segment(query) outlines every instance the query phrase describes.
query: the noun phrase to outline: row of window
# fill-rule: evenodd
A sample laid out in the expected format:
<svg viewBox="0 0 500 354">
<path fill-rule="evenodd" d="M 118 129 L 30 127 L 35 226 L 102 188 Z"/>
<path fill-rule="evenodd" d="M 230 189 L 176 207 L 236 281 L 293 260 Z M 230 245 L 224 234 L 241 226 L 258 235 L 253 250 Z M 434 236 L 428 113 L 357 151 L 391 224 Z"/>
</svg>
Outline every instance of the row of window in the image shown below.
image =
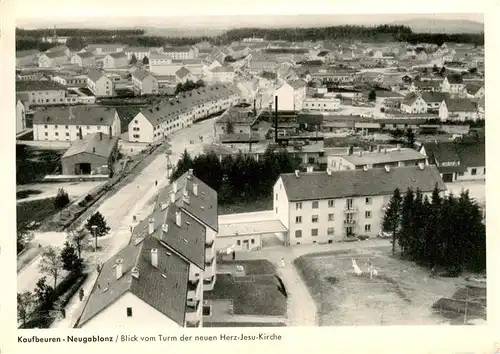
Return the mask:
<svg viewBox="0 0 500 354">
<path fill-rule="evenodd" d="M 53 125 L 54 129 L 58 129 L 58 125 Z M 91 129 L 91 126 L 86 126 L 86 128 L 87 130 Z M 65 129 L 69 129 L 69 126 L 67 125 L 65 125 Z M 100 130 L 101 128 L 101 126 L 97 126 L 97 130 Z M 47 129 L 48 127 L 48 125 L 44 125 L 44 128 Z M 80 127 L 81 126 L 76 126 L 76 129 L 79 129 Z M 82 127 L 83 129 L 83 126 Z"/>
<path fill-rule="evenodd" d="M 311 217 L 311 221 L 312 223 L 316 223 L 319 222 L 319 216 L 317 215 L 312 215 Z M 365 219 L 371 219 L 372 215 L 372 212 L 370 211 L 365 211 Z M 333 213 L 329 213 L 328 216 L 328 221 L 331 222 L 335 220 L 334 215 Z M 302 216 L 296 216 L 295 223 L 297 224 L 301 224 L 302 222 Z"/>
<path fill-rule="evenodd" d="M 346 199 L 346 207 L 348 208 L 352 208 L 353 206 L 353 199 Z M 311 204 L 312 209 L 318 209 L 319 207 L 319 201 L 312 201 Z M 299 202 L 295 203 L 296 210 L 302 210 L 303 208 L 303 202 Z M 365 205 L 372 205 L 372 198 L 370 197 L 366 197 L 365 200 Z M 332 208 L 333 207 L 335 206 L 335 200 L 331 199 L 332 200 L 328 200 L 328 207 Z M 278 201 L 278 195 L 276 192 L 276 201 Z"/>
<path fill-rule="evenodd" d="M 310 230 L 310 235 L 311 237 L 315 237 L 318 236 L 318 229 L 316 228 Z M 302 230 L 295 230 L 295 238 L 302 238 L 303 234 Z M 327 230 L 327 235 L 330 236 L 334 235 L 334 228 L 332 227 L 328 227 Z M 365 224 L 364 227 L 365 232 L 371 232 L 371 224 Z"/>
</svg>

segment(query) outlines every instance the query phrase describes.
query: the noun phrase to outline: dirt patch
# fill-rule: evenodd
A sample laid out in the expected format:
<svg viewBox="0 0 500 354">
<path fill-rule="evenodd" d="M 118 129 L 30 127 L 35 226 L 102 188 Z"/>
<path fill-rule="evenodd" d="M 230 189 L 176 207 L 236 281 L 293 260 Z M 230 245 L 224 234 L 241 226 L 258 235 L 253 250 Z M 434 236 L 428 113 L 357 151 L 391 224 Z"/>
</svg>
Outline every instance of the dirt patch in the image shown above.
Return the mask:
<svg viewBox="0 0 500 354">
<path fill-rule="evenodd" d="M 16 192 L 16 199 L 22 199 L 27 198 L 33 195 L 37 195 L 42 193 L 43 192 L 39 190 L 27 189 L 28 190 L 24 190 Z"/>
<path fill-rule="evenodd" d="M 332 285 L 336 285 L 338 283 L 338 279 L 335 277 L 328 276 L 326 277 L 325 278 L 325 279 L 328 283 Z"/>
</svg>

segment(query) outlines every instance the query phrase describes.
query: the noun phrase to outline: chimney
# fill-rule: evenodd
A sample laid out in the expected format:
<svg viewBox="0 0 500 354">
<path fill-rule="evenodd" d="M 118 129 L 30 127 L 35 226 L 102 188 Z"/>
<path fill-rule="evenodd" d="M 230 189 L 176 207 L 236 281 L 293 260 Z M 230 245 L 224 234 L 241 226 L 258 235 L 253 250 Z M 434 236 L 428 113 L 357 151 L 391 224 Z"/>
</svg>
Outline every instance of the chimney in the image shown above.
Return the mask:
<svg viewBox="0 0 500 354">
<path fill-rule="evenodd" d="M 153 267 L 158 268 L 158 249 L 154 248 L 152 249 L 151 250 L 151 263 Z"/>
<path fill-rule="evenodd" d="M 424 170 L 425 168 L 425 164 L 424 162 L 420 162 L 419 161 L 418 166 L 420 170 Z"/>
<path fill-rule="evenodd" d="M 397 151 L 400 151 L 401 149 L 401 144 L 397 144 Z"/>
<path fill-rule="evenodd" d="M 175 193 L 171 192 L 170 195 L 170 201 L 171 203 L 175 203 Z"/>
<path fill-rule="evenodd" d="M 307 171 L 308 173 L 313 172 L 314 169 L 313 166 L 309 165 L 308 167 L 307 165 Z"/>
<path fill-rule="evenodd" d="M 387 152 L 387 148 L 384 148 L 384 154 L 388 153 Z"/>
<path fill-rule="evenodd" d="M 197 183 L 193 183 L 193 194 L 196 196 L 198 196 L 198 185 Z"/>
<path fill-rule="evenodd" d="M 123 259 L 119 258 L 117 260 L 116 258 L 115 266 L 116 278 L 117 280 L 121 278 L 123 274 Z"/>
<path fill-rule="evenodd" d="M 329 168 L 327 168 L 326 173 L 327 171 L 327 175 L 331 176 L 332 170 Z"/>
<path fill-rule="evenodd" d="M 369 150 L 371 152 L 375 151 L 374 150 L 374 146 L 372 145 L 370 145 Z"/>
<path fill-rule="evenodd" d="M 192 177 L 193 175 L 193 169 L 189 169 L 188 172 L 188 177 Z"/>
<path fill-rule="evenodd" d="M 295 170 L 295 175 L 298 179 L 299 176 L 299 172 L 301 172 L 299 170 Z"/>
<path fill-rule="evenodd" d="M 255 116 L 257 112 L 256 109 L 256 99 L 254 99 L 254 105 L 253 112 Z"/>
<path fill-rule="evenodd" d="M 353 146 L 348 146 L 347 153 L 347 155 L 352 155 L 354 150 L 353 151 Z"/>
<path fill-rule="evenodd" d="M 101 139 L 102 141 L 102 136 L 103 136 L 102 132 L 99 132 L 100 141 Z"/>
<path fill-rule="evenodd" d="M 132 270 L 131 274 L 133 275 L 131 276 L 137 279 L 139 278 L 139 271 L 137 267 L 134 267 Z"/>
<path fill-rule="evenodd" d="M 109 127 L 109 139 L 112 139 L 112 127 Z"/>
<path fill-rule="evenodd" d="M 148 234 L 151 235 L 153 234 L 155 229 L 154 226 L 154 218 L 150 218 L 149 220 L 148 229 Z"/>
<path fill-rule="evenodd" d="M 385 165 L 384 167 L 386 172 L 390 172 L 390 166 L 389 165 Z"/>
<path fill-rule="evenodd" d="M 362 154 L 362 150 L 361 149 L 358 153 L 358 154 L 361 158 Z"/>
<path fill-rule="evenodd" d="M 83 138 L 82 129 L 80 126 L 79 131 L 79 138 L 82 139 Z"/>
<path fill-rule="evenodd" d="M 94 146 L 93 148 L 93 153 L 97 152 L 96 151 L 96 148 Z"/>
<path fill-rule="evenodd" d="M 176 211 L 176 225 L 179 227 L 181 227 L 181 213 L 180 211 Z"/>
<path fill-rule="evenodd" d="M 174 194 L 177 193 L 177 183 L 175 180 L 172 184 L 172 189 Z"/>
<path fill-rule="evenodd" d="M 69 120 L 73 119 L 74 117 L 72 109 L 72 107 L 70 104 L 69 109 Z"/>
<path fill-rule="evenodd" d="M 275 96 L 275 131 L 275 143 L 278 143 L 278 96 Z"/>
<path fill-rule="evenodd" d="M 165 222 L 162 226 L 162 229 L 163 233 L 168 233 L 169 225 L 166 223 Z"/>
</svg>

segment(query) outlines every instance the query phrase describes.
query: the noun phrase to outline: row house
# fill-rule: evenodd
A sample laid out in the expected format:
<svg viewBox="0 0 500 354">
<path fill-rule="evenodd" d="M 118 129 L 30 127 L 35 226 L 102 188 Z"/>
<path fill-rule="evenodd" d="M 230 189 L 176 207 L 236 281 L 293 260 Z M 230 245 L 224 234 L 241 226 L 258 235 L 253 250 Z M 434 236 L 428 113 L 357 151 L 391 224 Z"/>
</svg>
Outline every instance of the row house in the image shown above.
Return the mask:
<svg viewBox="0 0 500 354">
<path fill-rule="evenodd" d="M 249 54 L 250 54 L 250 50 L 251 51 L 249 47 L 244 45 L 238 45 L 234 46 L 230 46 L 227 48 L 229 52 L 229 54 L 232 58 L 237 59 L 245 57 Z"/>
<path fill-rule="evenodd" d="M 182 93 L 175 98 L 150 108 L 141 110 L 132 120 L 129 124 L 128 128 L 129 142 L 153 143 L 163 141 L 164 137 L 191 125 L 196 121 L 210 115 L 224 110 L 239 102 L 239 91 L 232 86 L 214 85 Z"/>
<path fill-rule="evenodd" d="M 122 52 L 126 46 L 127 45 L 119 44 L 90 44 L 81 51 L 84 52 L 88 52 L 92 53 L 96 55 L 105 55 L 113 53 Z"/>
<path fill-rule="evenodd" d="M 158 79 L 153 75 L 149 72 L 143 69 L 139 69 L 134 71 L 132 75 L 132 82 L 134 90 L 135 91 L 142 95 L 149 94 L 156 94 L 159 92 L 159 88 Z"/>
<path fill-rule="evenodd" d="M 83 75 L 71 76 L 60 76 L 59 75 L 51 77 L 51 80 L 60 84 L 67 87 L 86 87 L 87 83 L 87 76 Z"/>
<path fill-rule="evenodd" d="M 333 97 L 327 98 L 320 98 L 306 97 L 303 102 L 303 109 L 314 111 L 336 111 L 340 110 L 341 100 Z"/>
<path fill-rule="evenodd" d="M 441 90 L 441 82 L 437 80 L 421 80 L 419 81 L 413 81 L 409 87 L 409 91 L 412 92 L 440 92 Z"/>
<path fill-rule="evenodd" d="M 463 96 L 465 91 L 465 84 L 461 75 L 448 75 L 443 81 L 441 88 L 441 91 L 444 92 L 450 93 L 450 95 L 457 96 Z"/>
<path fill-rule="evenodd" d="M 186 46 L 184 47 L 164 47 L 163 50 L 163 54 L 164 54 L 170 57 L 174 60 L 196 59 L 198 58 L 199 50 L 196 46 Z"/>
<path fill-rule="evenodd" d="M 183 66 L 187 69 L 194 75 L 200 78 L 203 74 L 203 70 L 204 66 L 202 60 L 200 59 L 183 59 L 182 62 Z"/>
<path fill-rule="evenodd" d="M 428 112 L 433 111 L 438 111 L 440 106 L 443 101 L 443 100 L 448 99 L 450 98 L 449 94 L 444 92 L 421 92 L 419 94 L 425 102 L 427 106 L 427 110 Z"/>
<path fill-rule="evenodd" d="M 420 94 L 413 92 L 405 96 L 401 104 L 400 108 L 402 112 L 407 113 L 426 113 L 428 109 L 427 105 L 425 101 Z"/>
<path fill-rule="evenodd" d="M 446 187 L 443 182 L 436 167 L 421 163 L 417 166 L 393 168 L 389 166 L 382 168 L 360 169 L 337 171 L 300 172 L 281 174 L 273 188 L 273 210 L 276 216 L 288 230 L 286 245 L 321 243 L 333 243 L 342 239 L 359 235 L 374 237 L 381 231 L 383 216 L 395 189 L 404 191 L 409 188 L 421 190 L 424 195 L 430 196 L 437 183 L 439 191 L 445 191 Z"/>
<path fill-rule="evenodd" d="M 485 145 L 484 141 L 477 141 L 473 142 L 465 141 L 456 141 L 436 142 L 427 142 L 422 144 L 419 151 L 426 156 L 426 163 L 437 167 L 444 182 L 452 182 L 456 181 L 485 179 L 486 170 L 485 161 Z"/>
<path fill-rule="evenodd" d="M 197 81 L 197 77 L 191 73 L 192 72 L 183 66 L 178 70 L 175 73 L 176 82 L 181 84 L 185 84 L 188 81 L 194 82 Z"/>
<path fill-rule="evenodd" d="M 234 82 L 235 74 L 234 68 L 231 66 L 218 66 L 212 69 L 211 69 L 208 76 L 208 80 L 212 83 L 232 83 Z"/>
<path fill-rule="evenodd" d="M 217 120 L 214 125 L 214 131 L 216 135 L 217 140 L 221 140 L 222 136 L 229 134 L 245 134 L 250 135 L 252 132 L 252 128 L 256 122 L 257 118 L 256 113 L 251 106 L 245 105 L 244 107 L 236 106 L 237 107 L 232 107 L 225 111 Z M 228 132 L 228 124 L 232 124 L 233 132 Z"/>
<path fill-rule="evenodd" d="M 33 66 L 37 66 L 38 64 L 38 58 L 39 54 L 40 54 L 38 50 L 26 50 L 22 51 L 16 51 L 16 67 Z"/>
<path fill-rule="evenodd" d="M 132 237 L 134 241 L 104 263 L 76 327 L 91 329 L 103 328 L 111 324 L 120 328 L 131 329 L 143 328 L 153 321 L 167 328 L 190 327 L 199 328 L 203 326 L 203 315 L 205 311 L 211 312 L 210 305 L 204 301 L 204 291 L 212 290 L 216 280 L 215 237 L 218 231 L 217 193 L 203 182 L 195 177 L 191 169 L 182 176 L 160 192 L 151 215 L 134 228 Z"/>
<path fill-rule="evenodd" d="M 289 82 L 285 82 L 282 86 L 277 89 L 274 94 L 275 99 L 278 98 L 278 110 L 283 111 L 299 111 L 303 109 L 303 104 L 306 97 L 306 83 L 302 80 L 294 80 Z"/>
<path fill-rule="evenodd" d="M 135 55 L 135 58 L 139 61 L 141 61 L 146 57 L 148 57 L 148 60 L 151 53 L 157 51 L 148 47 L 128 47 L 123 50 L 123 51 L 126 55 L 129 62 Z"/>
<path fill-rule="evenodd" d="M 32 81 L 27 80 L 23 81 L 16 81 L 16 94 L 25 94 L 28 98 L 29 105 L 52 105 L 65 103 L 64 102 L 66 95 L 66 88 L 57 82 L 46 80 Z"/>
<path fill-rule="evenodd" d="M 426 163 L 426 158 L 422 153 L 410 148 L 402 148 L 399 146 L 394 149 L 383 148 L 379 145 L 377 145 L 376 150 L 371 147 L 370 151 L 359 151 L 355 153 L 352 146 L 348 147 L 346 155 L 339 155 L 327 156 L 327 167 L 333 171 L 352 170 L 360 170 L 368 168 L 383 168 L 386 166 L 395 167 L 418 166 L 419 163 Z"/>
<path fill-rule="evenodd" d="M 74 141 L 88 134 L 102 132 L 114 137 L 119 137 L 121 133 L 121 125 L 119 116 L 115 108 L 92 106 L 71 106 L 67 107 L 47 107 L 36 111 L 33 118 L 33 141 Z"/>
<path fill-rule="evenodd" d="M 184 65 L 182 61 L 174 60 L 167 56 L 154 54 L 153 57 L 156 58 L 153 62 L 153 64 L 150 60 L 149 70 L 152 74 L 166 76 L 171 76 L 175 75 L 177 71 L 183 67 Z"/>
<path fill-rule="evenodd" d="M 110 53 L 105 56 L 103 60 L 103 68 L 106 69 L 111 69 L 124 68 L 128 66 L 129 62 L 129 60 L 127 54 L 123 52 L 116 52 L 114 53 Z"/>
<path fill-rule="evenodd" d="M 87 75 L 87 88 L 97 97 L 113 96 L 114 91 L 114 85 L 112 80 L 105 75 L 102 71 L 95 69 L 90 69 Z"/>
<path fill-rule="evenodd" d="M 70 62 L 72 64 L 76 65 L 80 67 L 94 67 L 98 64 L 97 63 L 95 55 L 91 52 L 79 52 L 81 53 L 76 53 L 71 57 Z"/>
</svg>

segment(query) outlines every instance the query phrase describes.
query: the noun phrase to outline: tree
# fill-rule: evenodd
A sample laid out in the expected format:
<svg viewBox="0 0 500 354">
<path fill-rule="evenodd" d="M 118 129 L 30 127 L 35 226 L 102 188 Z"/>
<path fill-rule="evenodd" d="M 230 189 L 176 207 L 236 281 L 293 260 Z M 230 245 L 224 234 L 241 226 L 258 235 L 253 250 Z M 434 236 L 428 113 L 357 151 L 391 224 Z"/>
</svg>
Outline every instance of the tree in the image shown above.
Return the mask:
<svg viewBox="0 0 500 354">
<path fill-rule="evenodd" d="M 440 71 L 439 73 L 441 77 L 443 77 L 446 71 L 446 68 L 443 66 Z"/>
<path fill-rule="evenodd" d="M 37 302 L 41 309 L 46 310 L 52 308 L 53 302 L 53 293 L 54 289 L 46 283 L 47 279 L 46 276 L 44 276 L 38 280 L 35 287 L 34 294 L 36 298 Z"/>
<path fill-rule="evenodd" d="M 435 63 L 432 69 L 433 73 L 439 73 L 439 69 Z"/>
<path fill-rule="evenodd" d="M 233 56 L 227 55 L 226 57 L 225 55 L 224 62 L 228 63 L 232 63 L 237 61 L 232 57 Z"/>
<path fill-rule="evenodd" d="M 406 146 L 409 148 L 414 148 L 415 142 L 415 134 L 411 128 L 410 128 L 406 130 L 405 134 Z"/>
<path fill-rule="evenodd" d="M 68 194 L 63 188 L 59 188 L 59 189 L 54 201 L 55 203 L 56 208 L 60 210 L 64 208 L 69 202 L 70 200 Z"/>
<path fill-rule="evenodd" d="M 373 89 L 372 88 L 369 92 L 368 96 L 368 100 L 371 101 L 375 101 L 376 99 L 376 91 Z"/>
<path fill-rule="evenodd" d="M 129 62 L 131 65 L 135 65 L 137 62 L 138 61 L 136 56 L 134 55 L 136 54 L 132 54 L 131 58 Z"/>
<path fill-rule="evenodd" d="M 87 221 L 86 226 L 85 224 L 86 229 L 90 231 L 91 233 L 93 232 L 92 227 L 93 226 L 97 226 L 96 231 L 97 236 L 101 236 L 105 235 L 110 231 L 110 227 L 107 224 L 105 220 L 103 215 L 99 212 L 97 212 L 91 216 Z"/>
<path fill-rule="evenodd" d="M 199 79 L 196 83 L 197 88 L 203 87 L 205 86 L 205 82 L 201 79 Z"/>
<path fill-rule="evenodd" d="M 234 126 L 233 124 L 229 119 L 226 124 L 226 134 L 233 134 L 234 132 Z"/>
<path fill-rule="evenodd" d="M 78 258 L 82 258 L 81 256 L 83 248 L 89 235 L 87 230 L 83 228 L 80 229 L 72 230 L 68 232 L 68 234 L 67 238 L 74 246 L 76 250 Z"/>
<path fill-rule="evenodd" d="M 75 248 L 67 241 L 66 241 L 60 255 L 63 267 L 63 269 L 69 272 L 80 272 L 83 266 L 81 259 L 77 255 Z"/>
<path fill-rule="evenodd" d="M 397 238 L 397 232 L 399 227 L 401 210 L 401 204 L 402 200 L 399 189 L 395 189 L 386 211 L 384 215 L 382 223 L 382 227 L 383 231 L 388 231 L 392 232 L 392 240 L 393 238 L 392 247 L 392 254 L 395 255 L 395 246 Z"/>
<path fill-rule="evenodd" d="M 409 187 L 403 198 L 401 212 L 401 228 L 398 240 L 399 240 L 399 246 L 400 244 L 402 256 L 408 255 L 413 236 L 414 200 L 414 193 Z"/>
<path fill-rule="evenodd" d="M 55 247 L 49 246 L 42 252 L 41 257 L 40 263 L 38 269 L 43 273 L 52 276 L 54 280 L 54 290 L 57 286 L 58 277 L 63 267 L 63 265 L 60 254 L 59 249 Z"/>
<path fill-rule="evenodd" d="M 469 68 L 468 71 L 470 74 L 474 74 L 477 73 L 477 68 L 473 67 L 474 68 Z"/>
<path fill-rule="evenodd" d="M 32 293 L 28 291 L 21 294 L 19 292 L 17 295 L 17 308 L 18 320 L 22 321 L 23 325 L 25 325 L 29 317 L 33 311 L 36 305 L 36 298 Z"/>
<path fill-rule="evenodd" d="M 425 76 L 426 75 L 428 74 L 428 69 L 426 68 L 424 68 L 422 72 Z"/>
<path fill-rule="evenodd" d="M 436 183 L 432 193 L 427 223 L 426 242 L 426 248 L 428 253 L 429 267 L 432 268 L 439 262 L 439 251 L 441 247 L 440 237 L 441 231 L 441 223 L 442 201 L 437 183 Z"/>
<path fill-rule="evenodd" d="M 143 60 L 142 61 L 143 65 L 147 65 L 149 64 L 149 60 L 147 56 L 144 56 Z"/>
<path fill-rule="evenodd" d="M 183 153 L 177 163 L 177 165 L 172 173 L 170 180 L 170 182 L 172 182 L 179 178 L 181 176 L 190 169 L 193 169 L 193 160 L 189 153 L 188 153 L 186 149 L 185 149 Z"/>
<path fill-rule="evenodd" d="M 68 38 L 65 44 L 71 51 L 79 51 L 85 48 L 86 44 L 85 40 L 81 37 L 71 37 L 69 38 Z"/>
<path fill-rule="evenodd" d="M 29 232 L 25 230 L 22 229 L 17 231 L 17 251 L 18 255 L 22 250 L 24 250 L 29 243 L 34 237 L 33 233 Z"/>
</svg>

